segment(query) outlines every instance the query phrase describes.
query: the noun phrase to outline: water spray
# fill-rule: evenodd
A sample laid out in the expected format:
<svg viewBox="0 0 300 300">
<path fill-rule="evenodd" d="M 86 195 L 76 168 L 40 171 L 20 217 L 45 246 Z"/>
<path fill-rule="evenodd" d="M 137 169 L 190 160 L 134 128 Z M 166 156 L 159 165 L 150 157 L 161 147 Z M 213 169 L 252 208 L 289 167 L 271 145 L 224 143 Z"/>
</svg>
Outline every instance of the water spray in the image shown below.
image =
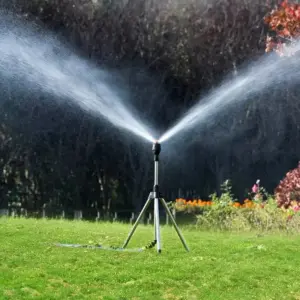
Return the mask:
<svg viewBox="0 0 300 300">
<path fill-rule="evenodd" d="M 177 122 L 158 139 L 160 143 L 164 142 L 178 134 L 181 134 L 185 131 L 197 125 L 207 124 L 215 118 L 217 113 L 229 108 L 239 102 L 244 102 L 270 87 L 282 84 L 286 78 L 289 78 L 289 82 L 295 84 L 299 84 L 300 72 L 300 62 L 298 54 L 287 58 L 278 57 L 275 53 L 261 57 L 258 61 L 239 71 L 239 75 L 232 79 L 231 77 L 223 82 L 219 87 L 215 89 L 200 101 L 190 108 L 178 122 Z M 286 50 L 292 53 L 300 52 L 300 39 L 294 44 L 288 46 Z"/>
<path fill-rule="evenodd" d="M 126 130 L 153 143 L 154 139 L 150 129 L 142 121 L 124 99 L 131 97 L 126 89 L 118 85 L 108 70 L 95 66 L 89 61 L 73 53 L 70 49 L 51 34 L 38 27 L 23 22 L 12 14 L 8 14 L 0 9 L 0 73 L 1 81 L 5 81 L 9 84 L 17 84 L 18 91 L 26 90 L 37 89 L 54 96 L 57 101 L 63 100 L 75 104 L 83 110 L 95 116 L 101 116 L 116 127 Z"/>
<path fill-rule="evenodd" d="M 170 210 L 167 204 L 161 194 L 159 190 L 158 172 L 159 166 L 159 157 L 161 150 L 161 145 L 159 141 L 154 141 L 152 148 L 152 150 L 154 157 L 154 180 L 153 191 L 149 193 L 148 198 L 127 238 L 123 245 L 123 249 L 125 249 L 134 233 L 139 223 L 146 211 L 152 201 L 154 201 L 154 234 L 155 238 L 152 244 L 157 246 L 157 252 L 160 253 L 162 249 L 161 244 L 160 228 L 159 211 L 159 203 L 160 201 L 170 219 L 172 224 L 174 227 L 186 251 L 190 251 L 177 225 L 173 215 Z"/>
</svg>

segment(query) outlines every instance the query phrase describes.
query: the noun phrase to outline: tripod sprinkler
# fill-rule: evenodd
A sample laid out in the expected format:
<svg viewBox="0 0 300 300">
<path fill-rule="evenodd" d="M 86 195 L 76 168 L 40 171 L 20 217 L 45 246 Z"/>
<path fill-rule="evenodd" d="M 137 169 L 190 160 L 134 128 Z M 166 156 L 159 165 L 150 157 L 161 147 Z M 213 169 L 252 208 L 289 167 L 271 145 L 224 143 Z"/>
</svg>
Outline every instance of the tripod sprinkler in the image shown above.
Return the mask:
<svg viewBox="0 0 300 300">
<path fill-rule="evenodd" d="M 152 147 L 152 151 L 154 155 L 154 181 L 153 192 L 150 192 L 148 198 L 133 227 L 124 243 L 123 248 L 125 248 L 129 242 L 137 227 L 142 217 L 145 213 L 152 200 L 154 203 L 154 224 L 155 234 L 154 243 L 157 247 L 157 252 L 160 253 L 161 251 L 160 223 L 159 218 L 159 203 L 160 201 L 170 219 L 184 247 L 188 251 L 190 251 L 177 225 L 173 215 L 170 210 L 164 199 L 160 196 L 158 180 L 158 175 L 159 155 L 161 151 L 161 146 L 159 141 L 155 141 Z"/>
<path fill-rule="evenodd" d="M 159 201 L 164 208 L 182 243 L 187 252 L 189 249 L 177 225 L 173 215 L 164 199 L 161 196 L 159 192 L 158 177 L 158 171 L 159 155 L 161 151 L 161 146 L 158 140 L 153 143 L 152 149 L 154 156 L 154 182 L 153 191 L 149 193 L 148 198 L 143 208 L 133 226 L 126 240 L 121 248 L 111 247 L 104 247 L 100 245 L 91 246 L 76 244 L 57 244 L 57 246 L 72 247 L 78 248 L 79 247 L 84 247 L 111 250 L 121 251 L 125 250 L 139 223 L 146 211 L 152 201 L 154 201 L 154 239 L 149 245 L 137 250 L 140 251 L 145 249 L 149 249 L 157 245 L 157 252 L 161 254 L 161 239 L 160 232 L 159 209 Z M 126 251 L 136 251 L 130 249 Z"/>
</svg>

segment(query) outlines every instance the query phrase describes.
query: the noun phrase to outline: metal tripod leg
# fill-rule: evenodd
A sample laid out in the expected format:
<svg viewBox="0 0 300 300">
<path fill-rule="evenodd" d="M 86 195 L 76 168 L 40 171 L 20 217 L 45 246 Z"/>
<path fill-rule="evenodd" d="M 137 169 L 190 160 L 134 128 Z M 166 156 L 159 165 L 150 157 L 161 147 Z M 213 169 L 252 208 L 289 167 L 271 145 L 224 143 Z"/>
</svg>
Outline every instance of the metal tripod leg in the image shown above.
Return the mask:
<svg viewBox="0 0 300 300">
<path fill-rule="evenodd" d="M 161 251 L 161 245 L 160 230 L 159 213 L 159 200 L 160 199 L 156 198 L 154 200 L 154 210 L 155 228 L 155 235 L 157 243 L 157 252 L 160 253 Z"/>
<path fill-rule="evenodd" d="M 188 251 L 189 253 L 189 249 L 180 231 L 172 214 L 164 199 L 162 198 L 160 198 L 160 200 L 166 211 L 169 216 L 174 227 L 183 245 L 187 252 Z"/>
<path fill-rule="evenodd" d="M 156 220 L 155 211 L 153 211 L 153 218 L 154 232 L 154 237 L 155 243 L 157 241 L 156 230 Z"/>
<path fill-rule="evenodd" d="M 146 202 L 135 223 L 134 223 L 133 227 L 128 236 L 125 242 L 124 243 L 122 248 L 125 248 L 128 244 L 138 225 L 142 217 L 146 211 L 151 201 L 152 199 L 153 201 L 152 194 L 153 193 L 150 193 Z"/>
</svg>

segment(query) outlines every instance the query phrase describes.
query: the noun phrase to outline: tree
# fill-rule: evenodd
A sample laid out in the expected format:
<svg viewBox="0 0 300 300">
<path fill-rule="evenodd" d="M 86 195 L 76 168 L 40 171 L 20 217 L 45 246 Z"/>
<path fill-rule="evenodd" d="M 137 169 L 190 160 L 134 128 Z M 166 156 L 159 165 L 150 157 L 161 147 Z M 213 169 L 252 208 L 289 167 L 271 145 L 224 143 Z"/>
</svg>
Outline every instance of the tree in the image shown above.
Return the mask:
<svg viewBox="0 0 300 300">
<path fill-rule="evenodd" d="M 286 175 L 284 179 L 280 181 L 279 185 L 276 187 L 275 192 L 277 202 L 278 206 L 282 207 L 287 208 L 291 205 L 293 201 L 300 202 L 300 164 L 298 164 L 298 167 L 294 169 L 289 171 Z"/>
<path fill-rule="evenodd" d="M 126 80 L 133 82 L 128 89 L 140 97 L 134 106 L 145 112 L 144 119 L 163 128 L 169 126 L 193 104 L 205 90 L 216 87 L 223 76 L 232 73 L 238 76 L 241 64 L 264 53 L 266 32 L 262 20 L 275 4 L 275 0 L 266 3 L 260 0 L 240 0 L 202 1 L 188 0 L 184 4 L 179 1 L 126 1 L 58 0 L 2 1 L 4 5 L 11 2 L 22 15 L 46 25 L 57 34 L 62 33 L 85 57 L 91 57 L 102 65 L 117 66 L 117 73 L 128 65 L 131 70 L 133 65 L 149 70 L 157 80 L 156 84 L 142 83 L 132 79 L 132 73 L 125 75 Z M 61 110 L 48 108 L 48 103 L 54 100 L 48 95 L 41 101 L 39 94 L 14 93 L 12 102 L 24 103 L 24 99 L 32 99 L 29 110 L 24 109 L 13 122 L 3 121 L 7 131 L 14 139 L 7 153 L 13 156 L 18 152 L 17 160 L 25 161 L 25 165 L 11 169 L 14 178 L 20 178 L 22 189 L 27 191 L 29 206 L 40 209 L 44 203 L 57 202 L 66 207 L 89 208 L 96 202 L 97 207 L 118 209 L 123 201 L 114 191 L 122 186 L 124 198 L 133 198 L 125 204 L 138 206 L 148 188 L 151 163 L 148 159 L 148 147 L 133 148 L 131 138 L 126 139 L 97 120 L 79 122 L 78 113 L 67 120 Z M 191 165 L 186 166 L 183 157 L 178 158 L 178 148 L 173 150 L 178 165 L 180 176 L 171 171 L 164 177 L 168 190 L 195 186 L 201 190 L 205 178 L 208 189 L 215 190 L 215 184 L 211 178 L 221 182 L 234 172 L 240 177 L 249 178 L 248 166 L 256 164 L 258 160 L 271 161 L 271 152 L 296 153 L 299 149 L 297 124 L 299 115 L 297 104 L 297 91 L 287 83 L 283 88 L 273 87 L 255 99 L 250 99 L 244 110 L 234 114 L 216 116 L 216 122 L 224 127 L 225 119 L 230 123 L 218 132 L 219 127 L 207 130 L 207 137 L 191 139 L 186 135 L 187 144 L 200 140 L 184 152 Z M 169 93 L 165 98 L 155 93 L 162 86 Z M 35 110 L 39 103 L 44 103 L 37 114 L 31 115 L 30 109 Z M 292 129 L 284 132 L 288 120 Z M 191 152 L 198 159 L 195 164 L 191 158 Z M 167 156 L 174 167 L 174 158 Z M 25 134 L 22 139 L 17 136 L 21 132 Z M 167 152 L 164 147 L 164 160 Z M 273 143 L 267 144 L 268 138 Z M 8 154 L 3 150 L 3 157 Z"/>
</svg>

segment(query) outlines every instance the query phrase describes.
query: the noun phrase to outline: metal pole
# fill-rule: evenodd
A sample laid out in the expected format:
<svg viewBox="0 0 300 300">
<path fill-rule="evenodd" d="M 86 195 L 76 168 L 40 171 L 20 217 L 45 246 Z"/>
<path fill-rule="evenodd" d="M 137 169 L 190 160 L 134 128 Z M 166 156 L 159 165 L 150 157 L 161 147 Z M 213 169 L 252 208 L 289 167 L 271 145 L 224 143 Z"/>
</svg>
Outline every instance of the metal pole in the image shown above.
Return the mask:
<svg viewBox="0 0 300 300">
<path fill-rule="evenodd" d="M 155 232 L 157 244 L 157 252 L 160 253 L 161 251 L 161 243 L 160 230 L 159 213 L 159 200 L 160 199 L 156 198 L 154 200 L 154 205 L 155 223 Z"/>
<path fill-rule="evenodd" d="M 156 219 L 155 210 L 154 212 L 154 218 L 153 216 L 154 222 L 153 221 L 154 227 L 154 237 L 155 243 L 157 241 L 156 230 Z"/>
<path fill-rule="evenodd" d="M 172 214 L 164 199 L 162 198 L 161 197 L 161 202 L 170 218 L 173 225 L 183 245 L 187 252 L 189 252 L 189 249 L 180 231 Z"/>
<path fill-rule="evenodd" d="M 155 237 L 157 244 L 157 252 L 160 253 L 161 251 L 161 239 L 160 230 L 159 211 L 159 193 L 158 176 L 159 158 L 160 148 L 160 144 L 154 144 L 154 148 L 153 146 L 154 152 L 154 185 L 153 189 L 154 201 L 154 209 L 155 229 Z"/>
<path fill-rule="evenodd" d="M 158 198 L 159 197 L 158 192 L 158 161 L 154 161 L 154 198 Z"/>
<path fill-rule="evenodd" d="M 125 242 L 124 243 L 122 248 L 125 248 L 128 244 L 138 225 L 142 217 L 146 211 L 152 199 L 152 193 L 150 193 L 146 202 L 142 210 L 133 226 L 133 227 L 128 236 Z"/>
</svg>

